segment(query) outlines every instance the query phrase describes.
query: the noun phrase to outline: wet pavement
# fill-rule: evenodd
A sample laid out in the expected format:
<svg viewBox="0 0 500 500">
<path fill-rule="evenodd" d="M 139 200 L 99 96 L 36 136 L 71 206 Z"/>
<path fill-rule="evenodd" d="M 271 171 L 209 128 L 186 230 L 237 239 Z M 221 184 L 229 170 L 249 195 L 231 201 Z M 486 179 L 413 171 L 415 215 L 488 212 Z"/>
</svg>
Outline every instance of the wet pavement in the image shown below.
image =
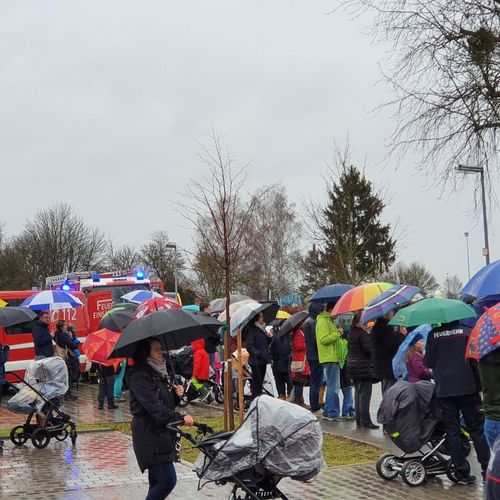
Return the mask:
<svg viewBox="0 0 500 500">
<path fill-rule="evenodd" d="M 146 475 L 142 475 L 137 466 L 129 438 L 117 432 L 81 433 L 74 448 L 69 442 L 52 442 L 46 449 L 38 450 L 29 445 L 17 448 L 6 442 L 4 453 L 0 457 L 0 498 L 5 499 L 23 498 L 38 499 L 119 499 L 126 498 L 132 500 L 144 498 L 148 488 Z M 310 483 L 306 484 L 286 479 L 279 486 L 291 499 L 296 498 L 303 500 L 328 499 L 415 499 L 482 499 L 481 487 L 476 486 L 456 486 L 446 481 L 434 480 L 422 487 L 412 489 L 402 483 L 399 479 L 389 482 L 382 481 L 375 472 L 373 464 L 327 469 Z M 228 498 L 230 486 L 205 485 L 201 491 L 197 491 L 197 479 L 189 464 L 176 464 L 178 484 L 170 498 L 177 499 Z"/>
<path fill-rule="evenodd" d="M 0 457 L 0 498 L 38 498 L 99 499 L 144 498 L 147 490 L 147 476 L 141 474 L 137 466 L 129 437 L 116 432 L 80 433 L 75 449 L 69 442 L 51 442 L 46 449 L 38 450 L 30 444 L 17 448 L 6 441 L 4 452 Z M 423 486 L 413 489 L 403 484 L 399 477 L 390 482 L 384 481 L 376 474 L 374 464 L 330 468 L 320 474 L 310 485 L 285 479 L 281 483 L 283 491 L 291 498 L 306 500 L 334 498 L 339 499 L 360 499 L 364 498 L 383 499 L 442 499 L 455 498 L 479 499 L 483 497 L 481 485 L 457 486 L 444 479 L 433 479 Z M 82 385 L 77 393 L 79 398 L 76 402 L 66 402 L 63 411 L 70 414 L 77 424 L 89 424 L 99 422 L 127 422 L 131 419 L 127 402 L 119 404 L 118 410 L 98 410 L 96 400 L 97 386 Z M 177 464 L 178 484 L 170 499 L 228 498 L 230 486 L 206 485 L 201 491 L 197 491 L 197 479 L 189 464 Z M 370 443 L 397 453 L 397 449 L 381 430 L 358 430 L 352 422 L 328 422 L 319 419 L 325 431 Z M 7 412 L 5 397 L 0 408 L 0 428 L 8 428 L 23 422 L 24 416 Z M 220 409 L 198 405 L 186 408 L 183 412 L 198 416 L 221 415 Z M 372 403 L 372 416 L 374 420 L 380 399 L 378 386 L 374 386 L 374 395 Z M 477 463 L 473 459 L 473 451 L 470 457 L 473 469 L 477 471 Z"/>
</svg>

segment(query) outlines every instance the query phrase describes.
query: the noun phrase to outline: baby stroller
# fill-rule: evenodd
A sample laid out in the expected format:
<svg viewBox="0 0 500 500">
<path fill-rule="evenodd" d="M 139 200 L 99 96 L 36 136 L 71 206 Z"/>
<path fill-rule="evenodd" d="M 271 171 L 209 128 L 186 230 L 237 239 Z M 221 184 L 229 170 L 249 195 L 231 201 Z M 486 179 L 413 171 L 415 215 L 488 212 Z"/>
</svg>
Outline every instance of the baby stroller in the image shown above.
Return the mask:
<svg viewBox="0 0 500 500">
<path fill-rule="evenodd" d="M 25 380 L 12 372 L 8 372 L 19 380 L 23 385 L 20 391 L 8 401 L 7 406 L 10 411 L 27 415 L 25 423 L 14 427 L 10 433 L 10 438 L 14 445 L 20 446 L 26 443 L 29 439 L 36 448 L 42 449 L 47 446 L 52 438 L 63 442 L 69 435 L 74 446 L 77 438 L 76 424 L 72 422 L 70 416 L 62 412 L 59 408 L 62 404 L 63 397 L 68 389 L 68 372 L 65 361 L 59 357 L 52 357 L 33 362 L 27 367 Z"/>
<path fill-rule="evenodd" d="M 173 375 L 182 377 L 182 384 L 184 387 L 184 393 L 179 404 L 180 407 L 185 407 L 192 401 L 196 399 L 203 401 L 215 401 L 220 404 L 224 404 L 223 393 L 223 389 L 222 385 L 216 382 L 216 373 L 211 374 L 211 378 L 205 382 L 205 387 L 201 390 L 195 388 L 191 381 L 193 370 L 193 351 L 192 347 L 188 346 L 174 353 L 170 354 L 171 364 L 170 368 L 173 370 Z"/>
<path fill-rule="evenodd" d="M 219 485 L 233 483 L 230 500 L 287 499 L 284 493 L 279 490 L 278 485 L 282 477 L 290 477 L 295 480 L 306 481 L 316 476 L 325 465 L 322 453 L 322 431 L 319 423 L 314 415 L 300 407 L 268 396 L 260 396 L 254 400 L 241 427 L 234 432 L 215 433 L 199 442 L 189 434 L 181 431 L 176 427 L 183 422 L 175 422 L 167 427 L 189 440 L 201 452 L 195 464 L 195 470 L 199 478 L 199 490 L 208 482 L 214 482 Z M 212 433 L 212 429 L 202 424 L 195 424 L 202 434 Z"/>
<path fill-rule="evenodd" d="M 392 480 L 400 474 L 404 482 L 410 486 L 419 486 L 429 477 L 445 475 L 453 482 L 457 482 L 455 467 L 449 456 L 449 452 L 446 443 L 446 437 L 441 420 L 441 413 L 437 403 L 434 398 L 434 386 L 431 382 L 423 381 L 414 384 L 403 381 L 399 381 L 386 392 L 379 408 L 377 418 L 394 443 L 404 452 L 401 456 L 390 454 L 384 455 L 377 460 L 376 469 L 379 476 L 386 480 Z M 469 435 L 463 430 L 462 435 L 462 444 L 466 457 L 470 451 Z"/>
</svg>

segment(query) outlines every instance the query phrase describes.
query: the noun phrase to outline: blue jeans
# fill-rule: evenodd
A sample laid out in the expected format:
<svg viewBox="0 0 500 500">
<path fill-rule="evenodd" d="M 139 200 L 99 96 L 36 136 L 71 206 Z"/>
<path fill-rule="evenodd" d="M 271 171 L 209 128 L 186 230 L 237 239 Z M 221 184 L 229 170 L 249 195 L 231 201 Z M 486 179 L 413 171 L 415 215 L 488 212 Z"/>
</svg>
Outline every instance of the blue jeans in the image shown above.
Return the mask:
<svg viewBox="0 0 500 500">
<path fill-rule="evenodd" d="M 340 373 L 339 364 L 334 362 L 330 362 L 328 363 L 322 363 L 326 377 L 326 381 L 327 389 L 323 411 L 323 416 L 334 418 L 340 416 L 340 402 L 338 393 L 340 389 Z"/>
<path fill-rule="evenodd" d="M 353 389 L 352 387 L 348 387 L 346 388 L 342 388 L 343 397 L 342 412 L 342 416 L 346 417 L 350 415 L 354 415 L 355 412 L 353 404 Z"/>
<path fill-rule="evenodd" d="M 323 384 L 324 373 L 323 366 L 317 361 L 309 361 L 310 371 L 310 387 L 309 402 L 311 410 L 314 412 L 320 409 L 320 404 L 319 399 L 320 389 Z"/>
<path fill-rule="evenodd" d="M 120 371 L 115 375 L 114 382 L 114 398 L 119 400 L 122 396 L 122 391 L 123 381 L 127 364 L 127 360 L 124 360 L 121 364 Z"/>
<path fill-rule="evenodd" d="M 175 486 L 177 481 L 176 472 L 173 463 L 169 462 L 150 466 L 148 470 L 149 488 L 148 494 L 145 500 L 163 500 L 171 493 Z"/>
<path fill-rule="evenodd" d="M 490 419 L 486 418 L 484 424 L 484 434 L 489 447 L 491 450 L 493 447 L 493 445 L 496 439 L 500 434 L 500 421 Z"/>
</svg>

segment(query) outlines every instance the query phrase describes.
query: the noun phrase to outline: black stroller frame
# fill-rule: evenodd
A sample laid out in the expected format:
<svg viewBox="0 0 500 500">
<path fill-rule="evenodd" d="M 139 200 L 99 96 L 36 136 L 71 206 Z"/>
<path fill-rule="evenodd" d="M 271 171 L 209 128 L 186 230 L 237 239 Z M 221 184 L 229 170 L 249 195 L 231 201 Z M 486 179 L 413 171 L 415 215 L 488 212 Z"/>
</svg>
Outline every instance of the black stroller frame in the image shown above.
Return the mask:
<svg viewBox="0 0 500 500">
<path fill-rule="evenodd" d="M 431 440 L 420 448 L 416 454 L 405 454 L 398 456 L 391 454 L 387 454 L 382 456 L 377 460 L 376 469 L 380 477 L 386 480 L 393 480 L 400 474 L 405 483 L 412 487 L 421 485 L 425 481 L 427 477 L 433 477 L 441 475 L 446 475 L 449 480 L 456 483 L 458 480 L 455 467 L 451 459 L 445 457 L 445 443 L 447 436 L 444 434 L 439 437 Z M 470 446 L 467 434 L 463 432 L 462 437 L 463 441 L 462 444 L 468 454 L 470 450 Z M 470 464 L 466 461 L 468 472 L 470 472 Z"/>
<path fill-rule="evenodd" d="M 30 438 L 32 443 L 36 448 L 41 449 L 47 447 L 52 437 L 59 441 L 64 441 L 69 436 L 73 445 L 76 445 L 77 433 L 76 423 L 72 422 L 70 416 L 64 413 L 59 409 L 60 403 L 58 398 L 50 400 L 37 390 L 29 383 L 14 372 L 5 372 L 11 375 L 34 391 L 45 403 L 41 411 L 35 410 L 29 413 L 24 424 L 13 427 L 10 433 L 10 439 L 15 446 L 23 446 Z"/>
<path fill-rule="evenodd" d="M 262 466 L 262 470 L 257 466 L 237 474 L 233 474 L 226 479 L 214 482 L 218 485 L 224 485 L 229 482 L 234 484 L 228 500 L 252 500 L 277 499 L 288 500 L 287 496 L 279 490 L 277 486 L 282 477 L 269 472 Z M 186 439 L 196 448 L 209 460 L 213 460 L 217 453 L 215 445 L 230 438 L 234 432 L 220 432 L 214 433 L 212 428 L 202 423 L 195 422 L 194 425 L 198 431 L 198 440 L 191 434 L 180 430 L 177 426 L 184 425 L 184 421 L 180 420 L 167 425 L 168 429 L 176 433 L 178 440 L 182 437 Z M 198 473 L 200 485 L 203 478 Z M 242 490 L 245 496 L 240 496 L 239 490 Z"/>
</svg>

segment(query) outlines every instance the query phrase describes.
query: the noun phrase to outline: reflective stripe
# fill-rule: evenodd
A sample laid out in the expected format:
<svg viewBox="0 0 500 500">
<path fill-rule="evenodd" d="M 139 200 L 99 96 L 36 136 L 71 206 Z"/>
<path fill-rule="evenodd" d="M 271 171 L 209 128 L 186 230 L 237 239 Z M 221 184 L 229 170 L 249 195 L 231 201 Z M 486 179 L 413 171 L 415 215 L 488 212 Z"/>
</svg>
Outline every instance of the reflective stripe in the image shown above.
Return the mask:
<svg viewBox="0 0 500 500">
<path fill-rule="evenodd" d="M 30 342 L 26 343 L 10 345 L 11 352 L 12 350 L 16 350 L 28 348 L 32 348 L 34 347 L 34 343 L 33 342 Z"/>
</svg>

